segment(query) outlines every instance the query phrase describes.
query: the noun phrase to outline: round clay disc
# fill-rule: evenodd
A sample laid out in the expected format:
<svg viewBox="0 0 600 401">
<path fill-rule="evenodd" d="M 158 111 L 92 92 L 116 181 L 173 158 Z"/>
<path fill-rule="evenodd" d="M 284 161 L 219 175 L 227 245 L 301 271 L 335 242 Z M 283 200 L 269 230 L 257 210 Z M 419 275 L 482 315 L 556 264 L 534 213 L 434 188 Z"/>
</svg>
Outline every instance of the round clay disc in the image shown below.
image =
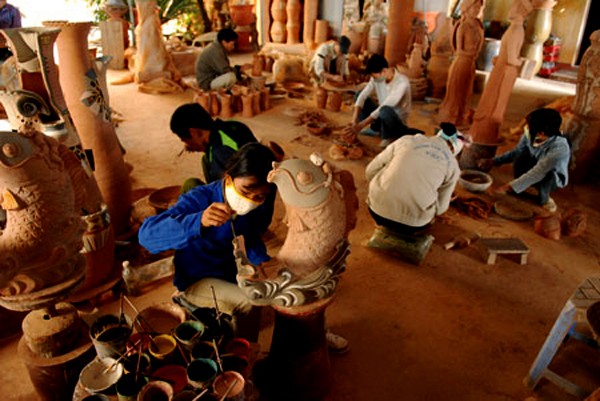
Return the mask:
<svg viewBox="0 0 600 401">
<path fill-rule="evenodd" d="M 512 220 L 520 221 L 527 220 L 533 217 L 533 212 L 527 205 L 521 204 L 517 202 L 509 200 L 499 200 L 494 203 L 494 211 L 499 215 L 505 218 Z"/>
</svg>

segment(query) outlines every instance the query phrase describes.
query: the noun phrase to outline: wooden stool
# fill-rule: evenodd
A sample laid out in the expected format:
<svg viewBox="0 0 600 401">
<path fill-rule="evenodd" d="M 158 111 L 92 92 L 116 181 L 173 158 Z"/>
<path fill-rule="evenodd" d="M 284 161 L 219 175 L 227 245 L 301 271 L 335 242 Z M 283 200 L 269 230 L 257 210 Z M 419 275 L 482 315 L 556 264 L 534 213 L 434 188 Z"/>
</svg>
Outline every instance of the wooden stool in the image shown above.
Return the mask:
<svg viewBox="0 0 600 401">
<path fill-rule="evenodd" d="M 398 233 L 384 227 L 378 226 L 371 237 L 366 244 L 368 247 L 385 251 L 406 261 L 415 265 L 419 265 L 428 253 L 434 241 L 434 236 L 426 234 L 410 235 Z"/>
<path fill-rule="evenodd" d="M 527 257 L 530 250 L 519 238 L 482 238 L 479 242 L 481 246 L 486 253 L 486 264 L 495 264 L 497 255 L 500 254 L 516 254 L 520 255 L 520 264 L 523 265 L 527 264 Z"/>
<path fill-rule="evenodd" d="M 590 391 L 583 389 L 570 381 L 552 371 L 548 368 L 563 341 L 570 337 L 583 341 L 589 344 L 595 341 L 586 335 L 575 331 L 576 325 L 580 323 L 588 323 L 586 315 L 588 308 L 600 299 L 600 277 L 592 277 L 587 279 L 579 285 L 575 292 L 565 304 L 558 317 L 524 380 L 525 385 L 533 390 L 543 377 L 557 385 L 567 392 L 578 397 L 583 398 L 589 395 Z"/>
</svg>

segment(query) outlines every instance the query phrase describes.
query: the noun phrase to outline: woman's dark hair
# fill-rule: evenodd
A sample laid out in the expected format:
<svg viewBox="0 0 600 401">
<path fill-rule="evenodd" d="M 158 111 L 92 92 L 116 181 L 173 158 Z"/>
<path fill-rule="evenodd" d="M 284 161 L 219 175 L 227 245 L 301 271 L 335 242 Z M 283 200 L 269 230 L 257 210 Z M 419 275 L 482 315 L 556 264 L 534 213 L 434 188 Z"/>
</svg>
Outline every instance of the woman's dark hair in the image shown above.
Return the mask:
<svg viewBox="0 0 600 401">
<path fill-rule="evenodd" d="M 560 129 L 562 122 L 562 118 L 560 114 L 557 110 L 548 108 L 540 108 L 533 111 L 527 115 L 526 119 L 528 126 L 532 141 L 537 133 L 542 132 L 548 137 L 561 135 Z"/>
<path fill-rule="evenodd" d="M 217 34 L 217 41 L 219 42 L 223 41 L 228 42 L 236 41 L 237 40 L 239 36 L 238 35 L 235 31 L 230 28 L 225 28 L 220 30 L 219 30 Z"/>
<path fill-rule="evenodd" d="M 369 74 L 375 73 L 379 73 L 389 66 L 387 60 L 382 56 L 377 54 L 373 54 L 368 60 L 366 66 L 366 73 Z"/>
<path fill-rule="evenodd" d="M 191 128 L 196 128 L 206 130 L 211 130 L 213 125 L 214 121 L 208 112 L 201 106 L 197 103 L 189 103 L 178 107 L 172 115 L 170 122 L 170 130 L 182 139 L 189 139 L 191 136 L 189 130 Z"/>
<path fill-rule="evenodd" d="M 232 178 L 241 177 L 247 177 L 252 176 L 258 178 L 258 185 L 263 185 L 267 184 L 267 175 L 272 169 L 272 163 L 276 160 L 273 152 L 267 147 L 259 143 L 247 143 L 240 148 L 229 160 L 227 164 L 226 171 Z"/>
</svg>

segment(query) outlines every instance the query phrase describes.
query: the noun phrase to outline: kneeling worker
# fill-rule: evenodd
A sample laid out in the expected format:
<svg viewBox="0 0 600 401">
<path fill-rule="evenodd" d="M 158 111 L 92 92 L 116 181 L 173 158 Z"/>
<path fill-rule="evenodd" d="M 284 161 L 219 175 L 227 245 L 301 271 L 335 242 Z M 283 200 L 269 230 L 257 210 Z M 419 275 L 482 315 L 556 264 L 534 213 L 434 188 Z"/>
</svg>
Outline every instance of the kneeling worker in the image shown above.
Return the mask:
<svg viewBox="0 0 600 401">
<path fill-rule="evenodd" d="M 229 89 L 236 83 L 240 68 L 238 66 L 232 67 L 227 54 L 234 50 L 238 36 L 236 32 L 229 28 L 225 28 L 218 32 L 216 41 L 212 43 L 201 52 L 196 61 L 195 70 L 196 68 L 196 77 L 198 85 L 202 90 L 214 90 L 224 88 Z"/>
<path fill-rule="evenodd" d="M 337 42 L 332 40 L 322 43 L 317 49 L 310 62 L 309 71 L 311 79 L 319 85 L 329 80 L 336 82 L 344 82 L 349 75 L 349 70 L 347 56 L 351 43 L 350 39 L 345 36 L 341 36 Z"/>
</svg>

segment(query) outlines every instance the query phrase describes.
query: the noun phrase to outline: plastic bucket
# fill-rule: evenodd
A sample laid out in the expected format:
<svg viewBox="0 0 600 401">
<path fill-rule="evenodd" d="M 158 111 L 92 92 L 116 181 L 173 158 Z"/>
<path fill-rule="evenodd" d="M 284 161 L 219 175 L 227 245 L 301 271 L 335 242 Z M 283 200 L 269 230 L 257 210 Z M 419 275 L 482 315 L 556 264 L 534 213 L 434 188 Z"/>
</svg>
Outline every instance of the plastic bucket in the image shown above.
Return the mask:
<svg viewBox="0 0 600 401">
<path fill-rule="evenodd" d="M 130 321 L 126 316 L 125 322 L 121 322 L 120 318 L 115 315 L 103 315 L 95 320 L 90 327 L 90 336 L 99 358 L 103 358 L 110 357 L 115 359 L 125 352 L 127 343 L 132 331 Z"/>
</svg>

